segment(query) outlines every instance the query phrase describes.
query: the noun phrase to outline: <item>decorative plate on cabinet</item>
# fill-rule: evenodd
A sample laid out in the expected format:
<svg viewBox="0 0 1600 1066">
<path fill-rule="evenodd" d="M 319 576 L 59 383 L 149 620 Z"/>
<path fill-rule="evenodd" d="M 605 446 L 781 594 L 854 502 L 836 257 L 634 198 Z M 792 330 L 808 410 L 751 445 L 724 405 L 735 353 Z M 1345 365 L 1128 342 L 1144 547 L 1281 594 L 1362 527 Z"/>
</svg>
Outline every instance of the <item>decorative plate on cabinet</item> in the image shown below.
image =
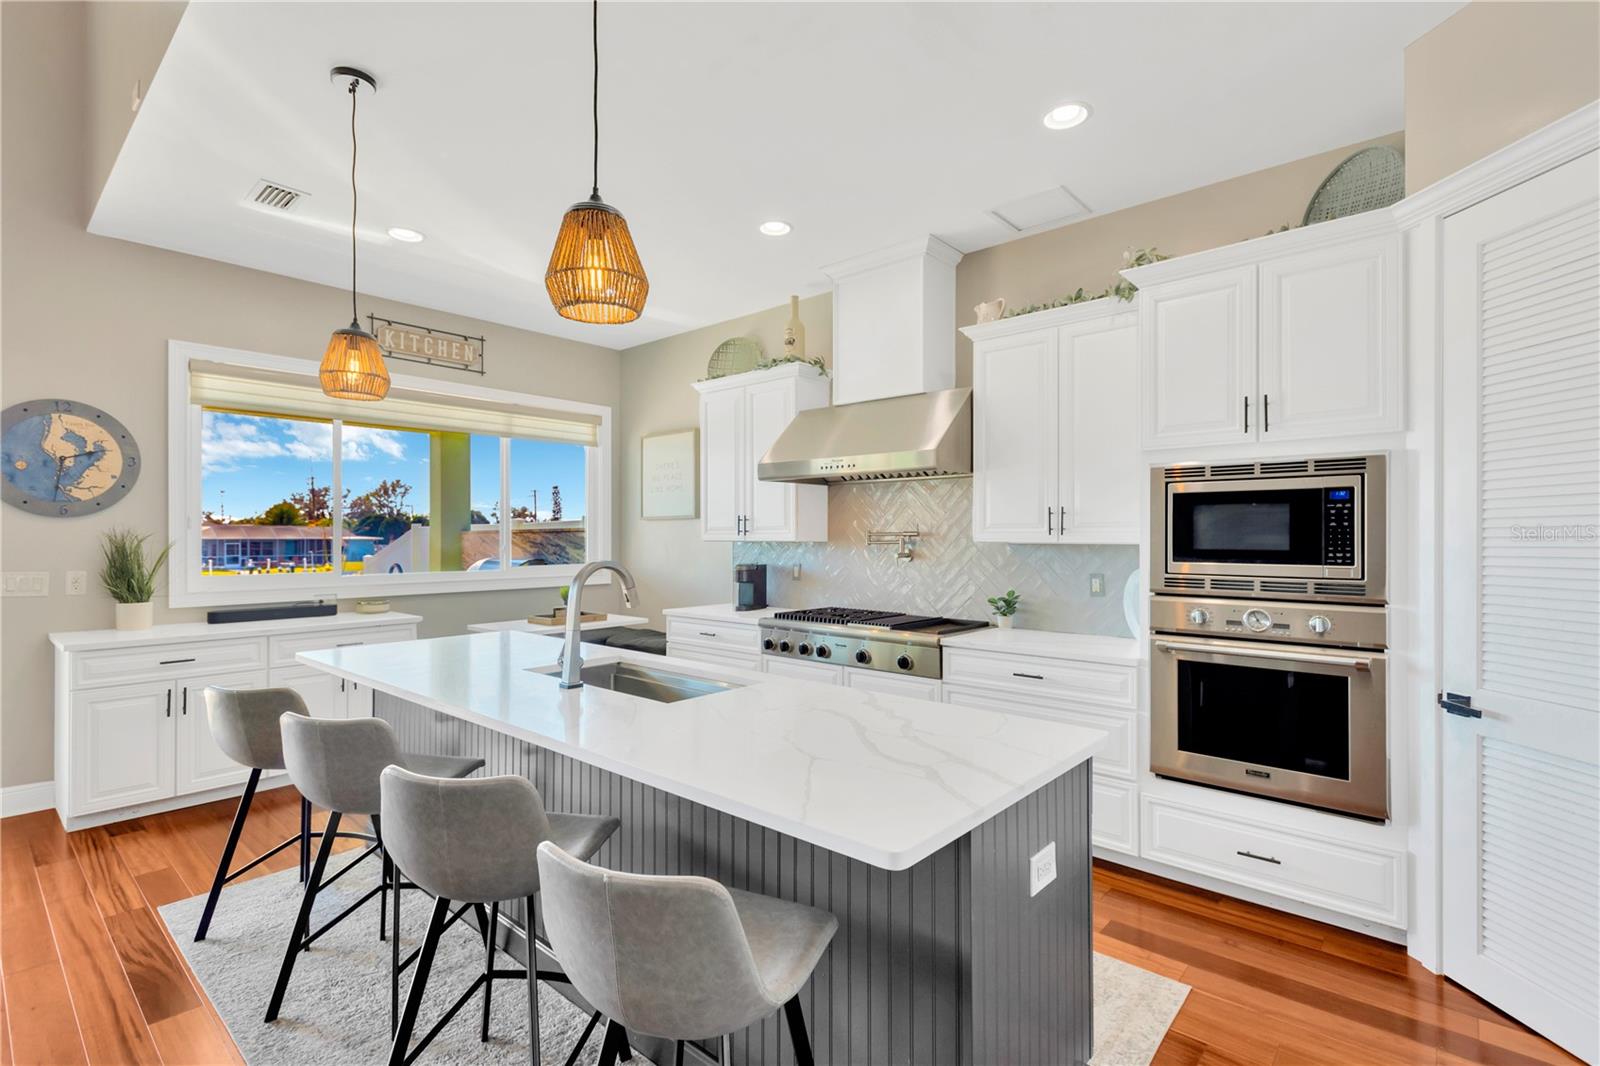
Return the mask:
<svg viewBox="0 0 1600 1066">
<path fill-rule="evenodd" d="M 707 379 L 715 379 L 756 369 L 763 357 L 763 350 L 758 341 L 742 337 L 726 340 L 715 349 L 707 367 Z"/>
<path fill-rule="evenodd" d="M 122 499 L 137 480 L 140 467 L 139 447 L 130 432 L 116 419 L 94 406 L 61 399 L 44 399 L 15 404 L 0 414 L 0 452 L 3 456 L 3 478 L 0 482 L 0 494 L 6 503 L 31 512 L 54 517 L 69 517 L 101 511 Z"/>
<path fill-rule="evenodd" d="M 1304 214 L 1303 226 L 1391 206 L 1404 197 L 1404 157 L 1400 151 L 1390 146 L 1378 145 L 1358 151 L 1337 165 L 1317 189 Z"/>
</svg>

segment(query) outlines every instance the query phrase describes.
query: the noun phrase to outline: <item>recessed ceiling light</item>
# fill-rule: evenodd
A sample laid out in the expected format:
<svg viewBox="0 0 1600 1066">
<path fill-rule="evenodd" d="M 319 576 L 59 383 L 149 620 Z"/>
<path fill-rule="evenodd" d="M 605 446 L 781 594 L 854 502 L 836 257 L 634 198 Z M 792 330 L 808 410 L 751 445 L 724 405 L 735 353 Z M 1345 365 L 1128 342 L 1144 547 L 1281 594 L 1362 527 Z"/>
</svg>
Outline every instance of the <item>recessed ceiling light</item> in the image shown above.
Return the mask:
<svg viewBox="0 0 1600 1066">
<path fill-rule="evenodd" d="M 1080 125 L 1090 117 L 1091 111 L 1089 105 L 1079 102 L 1069 102 L 1057 106 L 1046 113 L 1043 117 L 1043 122 L 1046 127 L 1055 130 L 1065 130 Z"/>
<path fill-rule="evenodd" d="M 408 228 L 400 227 L 390 227 L 387 231 L 389 237 L 399 241 L 410 243 L 418 243 L 425 239 L 422 233 Z"/>
<path fill-rule="evenodd" d="M 790 224 L 781 220 L 770 220 L 762 223 L 759 228 L 762 234 L 772 237 L 779 237 L 789 234 L 792 228 Z"/>
</svg>

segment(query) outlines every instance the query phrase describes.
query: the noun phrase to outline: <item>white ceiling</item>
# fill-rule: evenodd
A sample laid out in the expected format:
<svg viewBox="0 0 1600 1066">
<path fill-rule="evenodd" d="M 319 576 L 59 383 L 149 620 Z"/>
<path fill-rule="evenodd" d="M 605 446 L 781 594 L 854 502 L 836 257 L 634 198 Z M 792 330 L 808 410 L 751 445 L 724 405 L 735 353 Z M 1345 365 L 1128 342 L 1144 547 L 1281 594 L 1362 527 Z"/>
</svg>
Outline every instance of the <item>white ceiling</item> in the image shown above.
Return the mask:
<svg viewBox="0 0 1600 1066">
<path fill-rule="evenodd" d="M 190 3 L 89 224 L 94 232 L 337 286 L 348 284 L 348 96 L 327 77 L 337 63 L 370 69 L 381 89 L 360 101 L 361 291 L 619 349 L 826 289 L 821 266 L 931 233 L 968 252 L 1016 236 L 991 210 L 1063 186 L 1092 213 L 1104 213 L 1401 128 L 1403 46 L 1457 10 L 1459 3 L 1298 4 L 602 4 L 601 193 L 627 215 L 652 283 L 645 317 L 630 326 L 581 326 L 555 316 L 541 281 L 562 211 L 589 193 L 589 8 L 586 4 Z M 274 216 L 241 206 L 260 178 L 310 193 L 292 215 Z M 1094 117 L 1073 131 L 1047 131 L 1039 117 L 1064 100 L 1089 101 Z M 776 216 L 794 224 L 788 238 L 761 237 L 756 225 Z M 422 230 L 426 242 L 406 245 L 386 237 L 390 225 Z"/>
</svg>

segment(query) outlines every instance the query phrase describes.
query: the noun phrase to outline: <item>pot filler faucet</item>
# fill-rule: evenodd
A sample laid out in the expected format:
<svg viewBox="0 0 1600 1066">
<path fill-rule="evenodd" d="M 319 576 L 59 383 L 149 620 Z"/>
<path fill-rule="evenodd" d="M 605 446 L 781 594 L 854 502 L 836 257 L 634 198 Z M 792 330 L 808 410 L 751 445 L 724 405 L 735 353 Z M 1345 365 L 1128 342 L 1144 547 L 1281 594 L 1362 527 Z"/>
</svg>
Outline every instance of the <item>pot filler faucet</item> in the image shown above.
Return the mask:
<svg viewBox="0 0 1600 1066">
<path fill-rule="evenodd" d="M 560 660 L 561 670 L 559 685 L 563 688 L 582 687 L 581 628 L 582 607 L 581 602 L 584 583 L 595 573 L 601 570 L 610 570 L 621 578 L 624 606 L 632 607 L 635 582 L 630 571 L 620 563 L 609 561 L 597 561 L 588 564 L 579 570 L 570 583 L 568 598 L 565 638 Z"/>
</svg>

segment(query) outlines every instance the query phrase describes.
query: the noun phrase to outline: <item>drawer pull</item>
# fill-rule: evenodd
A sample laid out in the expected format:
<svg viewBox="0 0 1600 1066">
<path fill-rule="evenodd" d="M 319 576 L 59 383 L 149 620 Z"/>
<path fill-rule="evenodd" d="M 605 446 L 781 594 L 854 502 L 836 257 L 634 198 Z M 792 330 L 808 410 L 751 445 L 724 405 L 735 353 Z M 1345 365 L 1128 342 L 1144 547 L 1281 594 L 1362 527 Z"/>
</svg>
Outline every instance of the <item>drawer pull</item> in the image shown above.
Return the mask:
<svg viewBox="0 0 1600 1066">
<path fill-rule="evenodd" d="M 158 665 L 170 665 L 186 663 L 190 663 L 196 661 L 195 657 L 188 657 L 169 660 L 161 660 Z"/>
<path fill-rule="evenodd" d="M 719 635 L 715 632 L 699 631 L 700 636 L 715 638 Z"/>
<path fill-rule="evenodd" d="M 335 647 L 361 646 L 366 642 L 362 641 L 352 641 L 350 642 L 344 642 L 336 644 Z"/>
<path fill-rule="evenodd" d="M 1259 855 L 1247 850 L 1239 850 L 1235 853 L 1240 856 L 1277 865 L 1281 865 L 1281 861 L 1276 858 L 1267 856 Z"/>
<path fill-rule="evenodd" d="M 1044 676 L 1037 674 L 1021 672 L 1013 672 L 1012 676 L 1020 678 L 1023 678 L 1035 680 L 1044 680 Z"/>
</svg>

